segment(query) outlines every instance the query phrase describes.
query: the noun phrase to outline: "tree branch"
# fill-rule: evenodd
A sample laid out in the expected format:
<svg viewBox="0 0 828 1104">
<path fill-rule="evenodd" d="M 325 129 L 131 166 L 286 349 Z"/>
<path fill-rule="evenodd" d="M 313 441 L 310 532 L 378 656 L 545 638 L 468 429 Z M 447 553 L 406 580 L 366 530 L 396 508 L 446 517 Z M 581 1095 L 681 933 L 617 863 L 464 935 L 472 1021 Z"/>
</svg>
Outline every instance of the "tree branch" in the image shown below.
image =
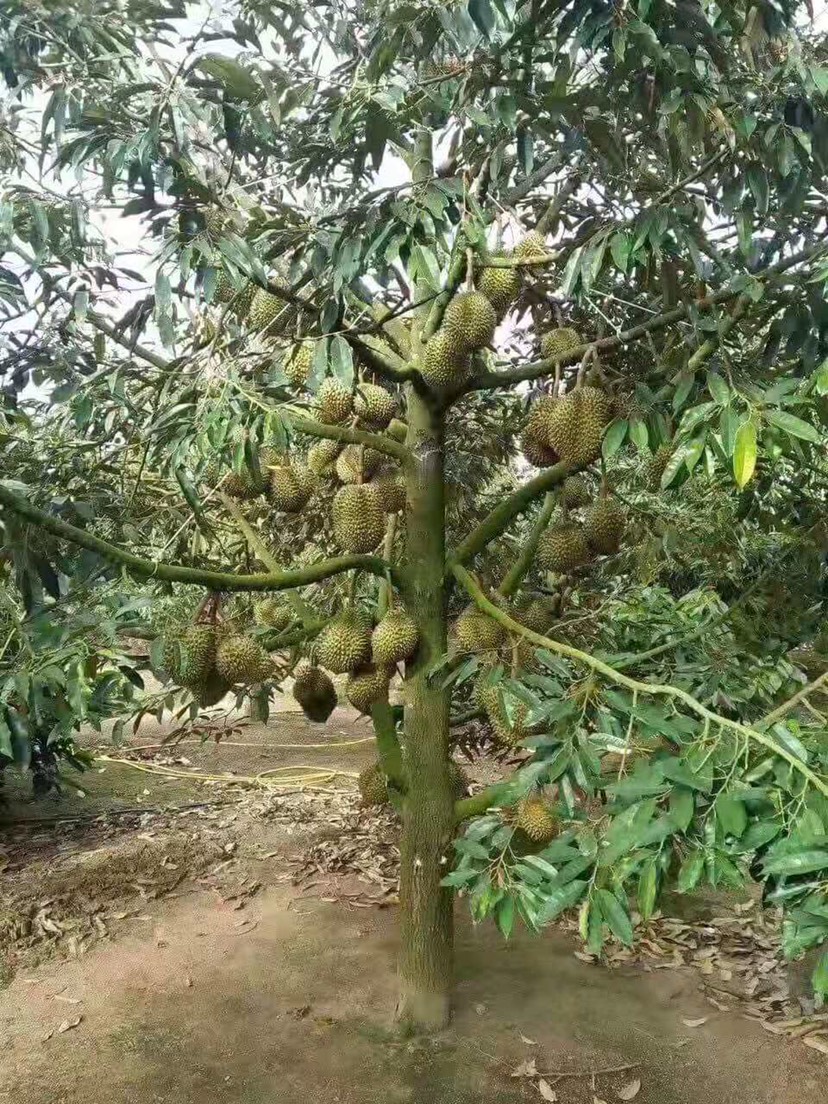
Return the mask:
<svg viewBox="0 0 828 1104">
<path fill-rule="evenodd" d="M 401 383 L 413 378 L 414 372 L 412 368 L 388 346 L 378 339 L 372 341 L 369 337 L 346 331 L 341 335 L 348 344 L 353 348 L 372 371 L 383 378 L 396 383 Z"/>
<path fill-rule="evenodd" d="M 407 777 L 401 749 L 397 734 L 392 707 L 386 700 L 374 704 L 371 709 L 371 715 L 377 746 L 377 750 L 381 768 L 394 787 L 403 795 L 407 789 Z"/>
<path fill-rule="evenodd" d="M 121 565 L 136 576 L 200 586 L 217 591 L 255 591 L 284 590 L 307 585 L 350 570 L 363 570 L 384 578 L 389 573 L 394 574 L 394 569 L 380 557 L 369 555 L 348 555 L 327 559 L 297 571 L 273 571 L 268 573 L 244 575 L 163 563 L 145 559 L 49 514 L 0 484 L 0 503 L 25 519 L 56 536 L 94 552 L 113 563 Z"/>
<path fill-rule="evenodd" d="M 405 465 L 411 460 L 411 454 L 404 444 L 387 436 L 343 426 L 326 424 L 304 416 L 290 413 L 290 421 L 293 428 L 300 432 L 311 436 L 349 443 L 360 444 L 393 457 Z"/>
<path fill-rule="evenodd" d="M 511 596 L 518 588 L 530 567 L 534 559 L 538 544 L 549 523 L 557 501 L 555 495 L 548 492 L 543 506 L 519 556 L 502 581 L 498 589 L 500 594 L 506 597 Z"/>
<path fill-rule="evenodd" d="M 471 575 L 459 564 L 454 564 L 451 571 L 473 599 L 476 605 L 513 634 L 523 637 L 533 644 L 566 657 L 595 671 L 611 681 L 636 693 L 673 699 L 681 702 L 697 716 L 715 725 L 738 733 L 759 744 L 787 762 L 821 793 L 828 798 L 828 782 L 819 777 L 807 764 L 764 732 L 713 712 L 687 692 L 677 686 L 639 681 L 622 674 L 603 661 L 570 645 L 562 643 L 533 631 L 522 625 L 489 600 Z"/>
<path fill-rule="evenodd" d="M 683 321 L 696 311 L 703 311 L 736 298 L 742 294 L 742 288 L 730 287 L 678 306 L 614 336 L 608 336 L 584 343 L 557 357 L 534 362 L 524 367 L 497 372 L 489 372 L 475 376 L 459 390 L 458 394 L 478 390 L 509 386 L 515 383 L 533 380 L 552 373 L 558 368 L 579 362 L 592 350 L 603 351 L 626 345 L 676 322 Z M 826 245 L 822 243 L 802 250 L 770 267 L 753 273 L 752 277 L 757 280 L 771 280 L 803 261 L 811 260 L 826 250 Z"/>
<path fill-rule="evenodd" d="M 484 813 L 495 803 L 502 794 L 507 783 L 501 782 L 486 787 L 477 793 L 455 802 L 454 810 L 456 823 L 458 824 L 465 820 Z"/>
<path fill-rule="evenodd" d="M 778 720 L 812 693 L 824 685 L 828 679 L 828 669 L 816 678 L 757 722 L 763 725 L 768 725 Z"/>
<path fill-rule="evenodd" d="M 93 309 L 89 307 L 85 313 L 85 319 L 115 342 L 130 351 L 133 355 L 162 370 L 168 369 L 173 362 L 131 340 L 119 331 L 115 324 Z M 70 305 L 74 305 L 74 296 L 50 280 L 44 282 L 50 291 Z M 16 254 L 35 271 L 38 267 L 37 262 L 23 250 L 15 249 Z"/>
<path fill-rule="evenodd" d="M 484 519 L 447 558 L 447 565 L 451 570 L 456 565 L 463 564 L 478 554 L 488 544 L 503 532 L 511 521 L 528 507 L 535 498 L 547 492 L 560 483 L 575 469 L 563 461 L 542 472 L 542 473 L 525 484 L 496 507 Z"/>
</svg>

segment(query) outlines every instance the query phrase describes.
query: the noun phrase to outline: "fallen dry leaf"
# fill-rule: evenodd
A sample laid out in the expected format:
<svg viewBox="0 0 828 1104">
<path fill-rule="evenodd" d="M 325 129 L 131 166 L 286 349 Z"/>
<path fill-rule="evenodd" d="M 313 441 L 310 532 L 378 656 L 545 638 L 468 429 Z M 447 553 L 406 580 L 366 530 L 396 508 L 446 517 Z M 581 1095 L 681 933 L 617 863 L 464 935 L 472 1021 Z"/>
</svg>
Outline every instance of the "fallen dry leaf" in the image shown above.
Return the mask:
<svg viewBox="0 0 828 1104">
<path fill-rule="evenodd" d="M 689 1028 L 696 1028 L 703 1025 L 708 1021 L 709 1017 L 705 1016 L 700 1018 L 692 1019 L 682 1018 L 682 1023 Z"/>
<path fill-rule="evenodd" d="M 529 1038 L 522 1034 L 520 1036 L 522 1042 L 527 1045 L 537 1045 L 535 1040 Z"/>
<path fill-rule="evenodd" d="M 44 1034 L 41 1038 L 41 1042 L 45 1042 L 51 1039 L 54 1034 L 54 1029 L 51 1029 Z"/>
<path fill-rule="evenodd" d="M 631 1101 L 637 1096 L 641 1088 L 641 1080 L 636 1078 L 620 1088 L 616 1092 L 617 1097 L 621 1100 L 626 1101 Z"/>
<path fill-rule="evenodd" d="M 607 1104 L 606 1100 L 601 1099 L 594 1095 L 593 1100 L 593 1104 Z"/>
<path fill-rule="evenodd" d="M 802 1041 L 806 1046 L 823 1054 L 828 1055 L 828 1040 L 827 1040 L 811 1035 L 803 1038 Z"/>
<path fill-rule="evenodd" d="M 522 1062 L 510 1073 L 512 1078 L 534 1077 L 537 1075 L 536 1062 L 534 1058 Z"/>
<path fill-rule="evenodd" d="M 542 1099 L 553 1104 L 558 1100 L 557 1094 L 545 1079 L 541 1078 L 537 1083 L 537 1088 Z"/>
<path fill-rule="evenodd" d="M 57 1029 L 57 1033 L 64 1033 L 79 1026 L 82 1021 L 83 1017 L 79 1015 L 75 1018 L 70 1020 L 66 1020 L 61 1023 Z"/>
<path fill-rule="evenodd" d="M 53 997 L 53 999 L 64 1002 L 69 1003 L 74 1005 L 82 1003 L 82 999 L 65 996 L 58 994 Z"/>
</svg>

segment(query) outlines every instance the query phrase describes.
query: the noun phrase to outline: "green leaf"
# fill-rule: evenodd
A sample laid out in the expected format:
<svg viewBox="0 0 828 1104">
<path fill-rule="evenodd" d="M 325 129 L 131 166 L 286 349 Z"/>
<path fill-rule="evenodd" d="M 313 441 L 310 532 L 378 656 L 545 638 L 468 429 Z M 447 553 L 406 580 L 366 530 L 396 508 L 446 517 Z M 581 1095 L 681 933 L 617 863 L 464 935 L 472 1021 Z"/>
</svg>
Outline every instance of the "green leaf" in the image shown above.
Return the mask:
<svg viewBox="0 0 828 1104">
<path fill-rule="evenodd" d="M 761 165 L 755 164 L 749 167 L 747 171 L 747 181 L 754 198 L 757 212 L 761 215 L 767 214 L 769 199 L 769 190 L 767 174 Z"/>
<path fill-rule="evenodd" d="M 679 892 L 684 893 L 691 891 L 699 883 L 704 867 L 704 853 L 699 850 L 695 850 L 686 857 L 682 864 L 678 874 L 677 885 Z"/>
<path fill-rule="evenodd" d="M 504 938 L 508 939 L 513 929 L 515 916 L 515 903 L 514 898 L 510 896 L 505 898 L 499 902 L 496 910 L 495 917 L 496 922 L 499 929 Z"/>
<path fill-rule="evenodd" d="M 196 65 L 219 82 L 232 99 L 242 101 L 258 99 L 261 94 L 261 88 L 258 81 L 240 64 L 231 58 L 217 54 L 209 54 L 202 57 Z"/>
<path fill-rule="evenodd" d="M 811 976 L 811 982 L 815 993 L 824 998 L 828 997 L 828 949 L 821 956 Z"/>
<path fill-rule="evenodd" d="M 454 888 L 459 888 L 465 886 L 479 875 L 479 868 L 470 867 L 461 870 L 459 869 L 451 872 L 442 879 L 440 884 L 445 887 Z"/>
<path fill-rule="evenodd" d="M 633 943 L 633 928 L 626 906 L 612 893 L 605 889 L 596 889 L 595 898 L 600 906 L 601 912 L 612 933 L 623 943 L 628 946 Z"/>
<path fill-rule="evenodd" d="M 620 448 L 628 432 L 629 424 L 625 419 L 616 419 L 608 428 L 604 436 L 602 446 L 603 456 L 607 459 L 611 458 Z"/>
<path fill-rule="evenodd" d="M 658 870 L 656 860 L 652 858 L 645 863 L 639 876 L 637 899 L 638 909 L 642 917 L 646 922 L 653 915 L 658 886 Z"/>
<path fill-rule="evenodd" d="M 562 887 L 558 887 L 544 897 L 544 902 L 539 914 L 539 924 L 549 923 L 564 911 L 574 905 L 580 900 L 588 886 L 588 882 L 584 880 L 575 880 Z"/>
<path fill-rule="evenodd" d="M 789 854 L 778 855 L 765 860 L 763 867 L 764 874 L 796 875 L 818 871 L 828 870 L 828 850 L 807 850 Z"/>
<path fill-rule="evenodd" d="M 767 421 L 783 430 L 790 435 L 819 445 L 821 438 L 819 432 L 813 425 L 785 411 L 777 410 L 765 410 L 765 416 Z"/>
<path fill-rule="evenodd" d="M 686 831 L 692 821 L 695 809 L 695 799 L 693 789 L 680 786 L 671 792 L 669 802 L 669 813 L 673 822 L 679 830 Z"/>
<path fill-rule="evenodd" d="M 737 431 L 739 424 L 739 416 L 732 406 L 728 405 L 723 408 L 720 416 L 719 429 L 722 441 L 722 446 L 726 456 L 732 457 L 735 446 L 735 440 Z"/>
<path fill-rule="evenodd" d="M 3 714 L 0 712 L 0 755 L 4 756 L 10 760 L 14 760 L 14 755 L 11 732 Z"/>
<path fill-rule="evenodd" d="M 727 383 L 720 374 L 708 370 L 707 377 L 707 386 L 714 401 L 723 406 L 727 405 L 730 400 L 730 391 Z"/>
<path fill-rule="evenodd" d="M 496 23 L 495 15 L 488 0 L 469 0 L 468 7 L 468 13 L 477 28 L 486 39 L 490 37 Z"/>
<path fill-rule="evenodd" d="M 341 335 L 331 336 L 329 350 L 330 364 L 334 375 L 344 383 L 350 386 L 354 375 L 352 350 L 350 346 Z"/>
<path fill-rule="evenodd" d="M 641 452 L 649 449 L 649 434 L 646 422 L 643 419 L 635 417 L 630 423 L 629 430 L 629 435 L 631 439 Z"/>
<path fill-rule="evenodd" d="M 823 396 L 828 392 L 828 359 L 826 359 L 818 368 L 812 377 L 814 381 L 814 386 L 818 395 Z"/>
<path fill-rule="evenodd" d="M 695 382 L 695 373 L 688 371 L 683 371 L 678 377 L 672 403 L 674 413 L 678 413 L 686 401 Z"/>
<path fill-rule="evenodd" d="M 747 815 L 744 803 L 734 794 L 723 794 L 718 797 L 715 804 L 716 816 L 725 834 L 739 838 L 743 835 L 747 826 Z"/>
<path fill-rule="evenodd" d="M 742 422 L 737 431 L 735 437 L 733 459 L 733 468 L 734 476 L 737 486 L 741 489 L 749 482 L 754 472 L 757 458 L 757 439 L 755 423 L 749 418 Z"/>
</svg>

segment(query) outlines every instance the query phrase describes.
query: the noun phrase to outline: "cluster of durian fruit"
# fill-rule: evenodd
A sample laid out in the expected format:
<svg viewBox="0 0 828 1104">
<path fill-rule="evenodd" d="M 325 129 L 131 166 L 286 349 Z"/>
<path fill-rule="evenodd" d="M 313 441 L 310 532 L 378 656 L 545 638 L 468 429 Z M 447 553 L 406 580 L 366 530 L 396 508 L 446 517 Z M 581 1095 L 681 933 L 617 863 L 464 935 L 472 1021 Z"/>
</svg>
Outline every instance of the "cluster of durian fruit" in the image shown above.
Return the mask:
<svg viewBox="0 0 828 1104">
<path fill-rule="evenodd" d="M 339 483 L 331 501 L 331 517 L 334 540 L 343 552 L 369 553 L 383 541 L 387 516 L 404 510 L 406 498 L 405 487 L 393 462 L 384 453 L 361 444 L 345 444 L 325 438 L 311 446 L 303 456 L 296 457 L 267 446 L 258 451 L 258 473 L 248 467 L 227 473 L 221 483 L 222 489 L 235 498 L 251 500 L 264 494 L 276 511 L 291 514 L 303 512 L 316 491 L 329 492 Z M 383 432 L 396 440 L 405 440 L 407 425 L 397 417 L 397 403 L 394 395 L 378 384 L 360 381 L 353 391 L 334 377 L 329 377 L 322 384 L 316 396 L 315 416 L 326 425 L 350 424 L 373 433 Z M 221 475 L 218 465 L 211 462 L 204 472 L 204 483 L 214 487 Z M 308 368 L 310 352 L 306 342 L 296 348 L 290 363 L 303 362 Z M 298 382 L 305 368 L 293 378 Z"/>
<path fill-rule="evenodd" d="M 295 323 L 297 314 L 296 308 L 292 303 L 249 281 L 245 282 L 238 288 L 224 271 L 219 271 L 214 294 L 214 301 L 230 310 L 237 320 L 252 331 L 272 336 L 287 333 Z"/>
<path fill-rule="evenodd" d="M 375 703 L 387 700 L 391 681 L 397 666 L 411 660 L 416 652 L 419 640 L 416 624 L 403 607 L 393 607 L 373 626 L 365 613 L 358 609 L 346 609 L 327 623 L 312 647 L 309 661 L 299 665 L 294 672 L 293 695 L 309 719 L 320 722 L 327 720 L 337 702 L 336 692 L 331 675 L 346 675 L 345 697 L 360 713 L 369 714 Z"/>
<path fill-rule="evenodd" d="M 191 691 L 194 699 L 202 709 L 216 704 L 232 689 L 249 686 L 267 681 L 274 672 L 274 663 L 268 652 L 255 637 L 239 631 L 233 623 L 206 621 L 177 630 L 171 630 L 164 636 L 163 669 L 175 683 Z"/>
<path fill-rule="evenodd" d="M 522 285 L 522 267 L 513 265 L 514 261 L 524 262 L 547 255 L 542 236 L 533 232 L 525 237 L 511 254 L 501 252 L 484 259 L 479 266 L 475 279 L 475 286 L 454 295 L 447 305 L 440 327 L 428 340 L 417 366 L 427 385 L 439 391 L 449 390 L 463 384 L 473 373 L 473 355 L 491 345 L 497 326 L 518 298 Z"/>
</svg>

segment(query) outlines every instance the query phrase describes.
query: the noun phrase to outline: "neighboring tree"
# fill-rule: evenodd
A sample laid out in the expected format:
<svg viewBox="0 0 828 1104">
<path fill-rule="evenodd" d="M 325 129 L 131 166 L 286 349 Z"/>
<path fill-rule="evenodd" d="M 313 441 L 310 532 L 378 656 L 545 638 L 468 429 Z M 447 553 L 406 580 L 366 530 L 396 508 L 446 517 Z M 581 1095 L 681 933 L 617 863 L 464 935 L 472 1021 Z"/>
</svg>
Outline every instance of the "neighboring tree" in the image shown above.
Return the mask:
<svg viewBox="0 0 828 1104">
<path fill-rule="evenodd" d="M 70 550 L 87 550 L 110 588 L 123 568 L 160 609 L 163 589 L 195 588 L 190 623 L 160 637 L 152 661 L 199 711 L 234 687 L 260 692 L 292 670 L 307 715 L 322 720 L 333 706 L 327 669 L 348 674 L 348 697 L 374 720 L 379 764 L 361 783 L 367 800 L 390 798 L 402 813 L 400 1018 L 427 1029 L 446 1023 L 451 992 L 453 887 L 509 935 L 518 916 L 534 928 L 577 906 L 584 940 L 598 954 L 606 937 L 633 940 L 632 895 L 645 922 L 665 885 L 763 883 L 766 899 L 785 908 L 785 948 L 795 956 L 828 938 L 828 760 L 825 719 L 790 654 L 796 646 L 819 665 L 824 587 L 827 210 L 822 190 L 828 149 L 824 49 L 798 4 L 507 2 L 243 3 L 195 21 L 173 2 L 35 6 L 6 0 L 0 46 L 7 89 L 0 118 L 3 336 L 4 532 L 29 614 L 47 620 L 89 565 Z M 451 704 L 484 715 L 511 771 L 498 785 L 464 798 L 451 757 Z M 393 669 L 403 670 L 404 711 L 388 705 Z M 828 991 L 828 958 L 814 968 L 816 990 Z M 20 518 L 45 541 L 19 546 Z M 296 646 L 314 662 L 296 668 Z"/>
</svg>

